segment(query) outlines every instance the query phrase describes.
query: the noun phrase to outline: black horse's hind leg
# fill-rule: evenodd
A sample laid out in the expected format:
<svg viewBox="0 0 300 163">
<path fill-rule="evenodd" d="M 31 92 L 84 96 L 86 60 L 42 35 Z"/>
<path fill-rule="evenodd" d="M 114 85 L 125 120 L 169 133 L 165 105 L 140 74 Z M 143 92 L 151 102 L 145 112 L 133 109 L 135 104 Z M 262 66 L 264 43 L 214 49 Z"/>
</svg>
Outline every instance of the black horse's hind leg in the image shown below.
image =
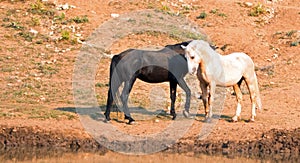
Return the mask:
<svg viewBox="0 0 300 163">
<path fill-rule="evenodd" d="M 132 89 L 134 83 L 136 79 L 135 77 L 129 81 L 127 81 L 125 82 L 121 97 L 123 105 L 123 109 L 124 109 L 123 111 L 125 115 L 125 119 L 128 119 L 129 120 L 128 124 L 130 124 L 134 121 L 136 121 L 131 117 L 128 107 L 128 103 L 127 105 L 129 95 Z"/>
<path fill-rule="evenodd" d="M 175 120 L 177 115 L 176 116 L 175 109 L 176 93 L 177 86 L 177 82 L 171 81 L 170 82 L 170 92 L 171 104 L 171 108 L 170 113 L 173 117 L 172 116 L 172 120 Z"/>
<path fill-rule="evenodd" d="M 106 122 L 111 120 L 110 115 L 111 109 L 113 102 L 117 99 L 113 99 L 116 98 L 116 93 L 118 90 L 121 84 L 120 80 L 119 79 L 117 80 L 113 80 L 115 82 L 112 82 L 110 81 L 109 88 L 107 96 L 107 102 L 106 109 L 104 114 L 106 119 L 105 120 Z M 111 80 L 113 79 L 109 79 Z"/>
<path fill-rule="evenodd" d="M 120 87 L 122 83 L 122 79 L 119 77 L 117 73 L 112 74 L 110 75 L 109 88 L 107 96 L 107 103 L 105 113 L 104 112 L 105 117 L 105 121 L 107 122 L 111 120 L 110 115 L 111 109 L 113 102 L 117 100 L 119 98 L 116 98 L 116 94 L 119 89 L 119 87 Z M 118 96 L 120 96 L 119 93 Z M 111 71 L 112 73 L 112 70 Z"/>
<path fill-rule="evenodd" d="M 111 88 L 109 88 L 107 98 L 108 96 L 107 101 L 107 103 L 105 113 L 104 114 L 106 119 L 104 120 L 109 121 L 111 120 L 110 115 L 112 105 L 113 101 L 113 96 L 112 95 Z"/>
<path fill-rule="evenodd" d="M 190 102 L 191 96 L 191 92 L 185 81 L 184 82 L 183 77 L 178 83 L 181 88 L 185 91 L 186 95 L 185 110 L 183 111 L 183 115 L 187 118 L 191 117 L 190 116 L 189 114 Z"/>
</svg>

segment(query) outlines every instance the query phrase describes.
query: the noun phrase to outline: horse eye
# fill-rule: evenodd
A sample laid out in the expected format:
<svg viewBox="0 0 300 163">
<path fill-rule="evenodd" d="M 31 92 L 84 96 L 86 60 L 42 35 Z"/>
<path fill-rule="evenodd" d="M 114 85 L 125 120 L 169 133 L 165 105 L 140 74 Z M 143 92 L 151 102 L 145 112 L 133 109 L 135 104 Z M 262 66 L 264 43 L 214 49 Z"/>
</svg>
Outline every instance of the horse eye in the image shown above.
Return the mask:
<svg viewBox="0 0 300 163">
<path fill-rule="evenodd" d="M 191 55 L 191 59 L 194 59 L 196 57 L 192 56 Z"/>
</svg>

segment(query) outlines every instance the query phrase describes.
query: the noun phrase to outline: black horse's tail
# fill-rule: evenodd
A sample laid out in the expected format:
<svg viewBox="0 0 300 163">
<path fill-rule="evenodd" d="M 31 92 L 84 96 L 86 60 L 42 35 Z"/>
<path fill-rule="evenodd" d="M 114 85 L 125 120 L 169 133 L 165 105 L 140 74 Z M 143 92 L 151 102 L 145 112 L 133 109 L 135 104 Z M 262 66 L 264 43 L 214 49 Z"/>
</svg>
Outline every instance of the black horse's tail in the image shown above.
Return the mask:
<svg viewBox="0 0 300 163">
<path fill-rule="evenodd" d="M 113 73 L 117 73 L 118 72 L 114 72 L 117 64 L 119 61 L 119 57 L 120 56 L 116 55 L 114 56 L 113 56 L 111 61 L 110 68 L 110 80 L 109 84 L 111 84 L 111 80 L 112 80 Z"/>
<path fill-rule="evenodd" d="M 109 83 L 109 88 L 107 96 L 107 101 L 106 110 L 104 114 L 106 116 L 106 120 L 108 121 L 110 120 L 110 116 L 109 116 L 111 111 L 112 103 L 113 105 L 116 90 L 115 86 L 117 81 L 115 78 L 118 78 L 117 75 L 116 67 L 119 61 L 119 59 L 118 55 L 115 55 L 114 57 L 113 55 L 110 66 Z"/>
<path fill-rule="evenodd" d="M 122 76 L 123 75 L 118 72 L 119 68 L 117 67 L 119 63 L 122 59 L 124 57 L 131 51 L 134 49 L 129 49 L 117 55 L 114 55 L 111 60 L 110 68 L 109 81 L 109 87 L 107 103 L 107 107 L 106 118 L 109 119 L 109 111 L 111 106 L 113 102 L 118 103 L 122 103 L 118 100 L 120 100 L 120 94 L 118 90 L 123 81 Z"/>
</svg>

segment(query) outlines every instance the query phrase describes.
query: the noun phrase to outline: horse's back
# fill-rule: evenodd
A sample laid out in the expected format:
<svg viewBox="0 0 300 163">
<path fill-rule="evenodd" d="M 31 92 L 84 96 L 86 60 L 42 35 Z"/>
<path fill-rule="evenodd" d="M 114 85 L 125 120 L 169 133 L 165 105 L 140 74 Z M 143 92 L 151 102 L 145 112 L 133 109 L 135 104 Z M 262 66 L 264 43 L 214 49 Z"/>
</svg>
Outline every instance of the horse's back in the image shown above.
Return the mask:
<svg viewBox="0 0 300 163">
<path fill-rule="evenodd" d="M 228 55 L 224 55 L 223 57 L 223 61 L 226 62 L 230 63 L 234 65 L 244 65 L 241 67 L 247 67 L 252 66 L 250 67 L 254 66 L 254 64 L 250 56 L 245 53 L 241 52 L 234 52 L 236 53 L 232 53 Z"/>
<path fill-rule="evenodd" d="M 236 83 L 244 76 L 249 76 L 249 73 L 253 74 L 252 73 L 254 70 L 254 65 L 252 60 L 247 54 L 243 53 L 232 53 L 228 55 L 223 55 L 221 58 L 222 66 L 221 75 L 219 75 L 217 80 L 219 84 L 217 85 L 226 86 L 230 86 Z"/>
</svg>

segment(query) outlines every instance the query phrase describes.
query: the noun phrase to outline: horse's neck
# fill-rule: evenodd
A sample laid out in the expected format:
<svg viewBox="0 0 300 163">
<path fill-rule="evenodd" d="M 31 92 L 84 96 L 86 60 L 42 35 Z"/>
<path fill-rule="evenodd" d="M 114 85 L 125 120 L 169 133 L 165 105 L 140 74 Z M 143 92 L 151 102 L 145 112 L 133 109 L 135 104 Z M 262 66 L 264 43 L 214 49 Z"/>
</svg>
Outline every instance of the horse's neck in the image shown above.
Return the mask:
<svg viewBox="0 0 300 163">
<path fill-rule="evenodd" d="M 207 63 L 213 63 L 213 64 L 220 61 L 220 59 L 222 56 L 218 53 L 212 49 L 211 48 L 207 48 L 205 52 L 207 53 L 203 56 L 203 59 L 206 64 Z"/>
<path fill-rule="evenodd" d="M 212 76 L 219 76 L 222 72 L 222 61 L 221 57 L 222 57 L 220 54 L 209 48 L 210 49 L 205 49 L 205 55 L 203 55 L 203 59 L 202 66 L 200 63 L 201 68 L 203 72 L 202 72 L 203 74 L 202 75 L 205 81 L 210 82 L 211 79 L 212 81 Z"/>
</svg>

